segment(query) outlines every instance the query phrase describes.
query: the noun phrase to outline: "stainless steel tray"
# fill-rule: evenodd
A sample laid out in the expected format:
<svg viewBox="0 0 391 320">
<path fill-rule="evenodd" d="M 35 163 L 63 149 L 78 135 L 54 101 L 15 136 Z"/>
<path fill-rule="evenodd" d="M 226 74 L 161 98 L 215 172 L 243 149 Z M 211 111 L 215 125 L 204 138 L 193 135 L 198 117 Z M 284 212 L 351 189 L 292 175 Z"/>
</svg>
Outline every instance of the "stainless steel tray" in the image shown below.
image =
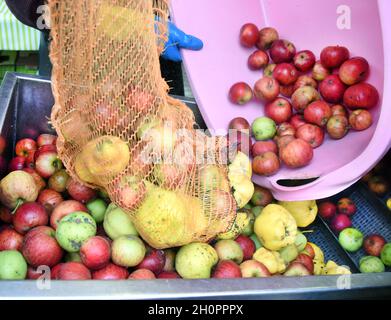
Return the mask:
<svg viewBox="0 0 391 320">
<path fill-rule="evenodd" d="M 346 299 L 391 297 L 391 273 L 381 273 L 379 274 L 355 274 L 348 276 L 279 277 L 225 280 L 164 280 L 142 281 L 51 281 L 49 289 L 42 289 L 39 282 L 33 281 L 0 281 L 0 299 L 135 299 L 263 299 Z M 8 73 L 5 78 L 0 89 L 0 131 L 9 143 L 5 154 L 8 158 L 12 156 L 15 141 L 23 137 L 29 136 L 33 137 L 39 133 L 52 131 L 47 121 L 53 102 L 50 80 L 44 78 L 13 73 Z M 330 252 L 339 249 L 334 243 L 327 243 L 333 239 L 321 223 L 316 223 L 316 229 L 325 241 L 321 246 L 329 246 Z M 194 100 L 178 97 L 186 103 L 194 112 L 198 123 L 201 128 L 205 128 L 205 124 Z M 347 264 L 352 262 L 343 254 L 339 257 Z"/>
</svg>

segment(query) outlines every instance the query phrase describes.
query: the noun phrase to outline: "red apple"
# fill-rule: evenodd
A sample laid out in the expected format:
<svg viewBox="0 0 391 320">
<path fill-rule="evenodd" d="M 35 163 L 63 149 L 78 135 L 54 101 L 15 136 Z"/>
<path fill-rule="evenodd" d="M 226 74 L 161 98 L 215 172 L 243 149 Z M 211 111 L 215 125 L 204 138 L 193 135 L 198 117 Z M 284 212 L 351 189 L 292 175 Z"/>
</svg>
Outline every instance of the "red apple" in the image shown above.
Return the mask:
<svg viewBox="0 0 391 320">
<path fill-rule="evenodd" d="M 55 233 L 54 229 L 47 227 L 42 228 L 38 227 L 33 229 L 27 233 L 24 239 L 22 252 L 28 264 L 34 267 L 38 267 L 42 265 L 53 267 L 61 261 L 63 255 L 63 251 L 57 242 L 55 237 Z"/>
<path fill-rule="evenodd" d="M 314 270 L 314 264 L 312 259 L 309 255 L 301 253 L 300 253 L 296 259 L 294 261 L 302 264 L 306 267 L 311 274 L 313 274 Z"/>
<path fill-rule="evenodd" d="M 36 280 L 41 279 L 39 278 L 43 276 L 43 274 L 42 272 L 38 272 L 37 268 L 36 268 L 29 266 L 27 272 L 27 279 L 30 280 Z"/>
<path fill-rule="evenodd" d="M 145 269 L 149 270 L 155 274 L 156 275 L 158 275 L 163 269 L 165 265 L 165 261 L 166 259 L 165 254 L 163 250 L 154 250 L 154 249 L 149 252 L 146 255 L 142 261 L 136 268 L 139 269 Z"/>
<path fill-rule="evenodd" d="M 176 272 L 172 271 L 164 271 L 160 273 L 157 278 L 160 279 L 179 279 L 181 278 Z"/>
<path fill-rule="evenodd" d="M 366 80 L 369 75 L 369 65 L 366 59 L 362 57 L 354 57 L 344 62 L 341 66 L 339 70 L 339 76 L 343 83 L 350 86 Z"/>
<path fill-rule="evenodd" d="M 240 82 L 235 84 L 230 88 L 229 93 L 229 98 L 232 103 L 240 105 L 243 105 L 249 102 L 253 97 L 253 93 L 251 88 L 248 84 L 243 82 Z"/>
<path fill-rule="evenodd" d="M 101 269 L 93 272 L 91 277 L 95 280 L 124 280 L 128 278 L 129 274 L 128 270 L 126 268 L 122 267 L 119 266 L 112 263 L 110 263 Z"/>
<path fill-rule="evenodd" d="M 277 65 L 275 64 L 269 64 L 263 71 L 263 72 L 264 77 L 272 77 L 273 75 L 274 70 Z"/>
<path fill-rule="evenodd" d="M 288 167 L 293 168 L 297 168 L 302 167 L 308 165 L 311 161 L 313 157 L 313 149 L 309 143 L 301 139 L 295 139 L 287 144 L 284 148 L 280 149 L 280 155 L 281 159 Z"/>
<path fill-rule="evenodd" d="M 304 118 L 307 122 L 318 125 L 318 126 L 322 127 L 326 125 L 331 116 L 331 110 L 329 106 L 326 102 L 322 101 L 315 101 L 310 104 L 304 111 Z"/>
<path fill-rule="evenodd" d="M 57 150 L 56 145 L 44 145 L 40 147 L 35 151 L 34 156 L 35 162 L 40 155 L 41 154 L 49 151 L 53 152 L 57 152 Z"/>
<path fill-rule="evenodd" d="M 292 107 L 290 103 L 287 99 L 283 98 L 277 98 L 272 102 L 267 104 L 265 108 L 265 112 L 266 116 L 272 119 L 278 124 L 280 124 L 287 121 L 291 118 L 292 114 Z"/>
<path fill-rule="evenodd" d="M 248 59 L 248 65 L 251 70 L 259 70 L 264 68 L 268 65 L 269 61 L 269 57 L 267 53 L 265 51 L 261 50 L 257 50 L 250 55 Z"/>
<path fill-rule="evenodd" d="M 243 278 L 265 277 L 270 277 L 271 275 L 269 271 L 264 264 L 261 263 L 255 260 L 248 260 L 241 263 L 240 268 L 242 275 Z"/>
<path fill-rule="evenodd" d="M 53 210 L 53 211 L 50 217 L 50 224 L 52 228 L 57 229 L 58 224 L 61 219 L 67 215 L 71 213 L 77 212 L 79 211 L 88 213 L 88 209 L 81 203 L 75 200 L 67 200 L 62 202 Z"/>
<path fill-rule="evenodd" d="M 338 214 L 332 219 L 331 224 L 331 228 L 337 233 L 341 232 L 343 230 L 352 226 L 352 223 L 349 217 L 345 214 Z"/>
<path fill-rule="evenodd" d="M 83 264 L 91 270 L 98 270 L 103 268 L 109 264 L 111 255 L 111 249 L 110 244 L 105 238 L 98 236 L 94 236 L 85 241 L 82 245 L 80 249 L 80 256 Z"/>
<path fill-rule="evenodd" d="M 247 134 L 251 133 L 250 132 L 250 125 L 248 121 L 244 118 L 242 117 L 239 117 L 232 119 L 229 124 L 229 128 L 230 130 L 234 130 L 241 131 Z"/>
<path fill-rule="evenodd" d="M 369 255 L 373 256 L 377 256 L 379 257 L 383 248 L 386 243 L 386 240 L 380 235 L 376 234 L 372 234 L 365 237 L 363 244 L 364 251 Z"/>
<path fill-rule="evenodd" d="M 346 87 L 345 85 L 340 79 L 337 75 L 329 75 L 321 82 L 319 86 L 319 90 L 324 100 L 330 103 L 337 103 L 341 101 L 342 101 Z"/>
<path fill-rule="evenodd" d="M 35 141 L 31 139 L 27 138 L 18 141 L 15 147 L 15 152 L 17 156 L 23 157 L 27 157 L 31 152 L 35 152 L 37 149 L 37 145 Z"/>
<path fill-rule="evenodd" d="M 262 101 L 272 101 L 277 98 L 280 92 L 280 86 L 277 80 L 273 78 L 267 77 L 263 77 L 256 82 L 254 86 L 254 94 L 256 98 Z"/>
<path fill-rule="evenodd" d="M 240 278 L 242 277 L 240 268 L 236 263 L 231 260 L 221 260 L 217 265 L 212 275 L 212 278 L 228 279 L 231 278 Z"/>
<path fill-rule="evenodd" d="M 14 157 L 9 163 L 8 167 L 8 171 L 13 172 L 11 171 L 23 170 L 24 166 L 25 168 L 26 159 L 25 157 L 17 156 L 18 157 Z"/>
<path fill-rule="evenodd" d="M 240 41 L 241 45 L 245 47 L 250 48 L 256 45 L 256 44 L 259 40 L 259 30 L 257 26 L 255 24 L 251 23 L 246 23 L 241 27 L 240 32 Z"/>
<path fill-rule="evenodd" d="M 26 234 L 30 230 L 35 227 L 40 226 L 44 226 L 48 224 L 49 217 L 44 207 L 37 203 L 32 202 L 28 202 L 21 205 L 16 211 L 13 218 L 13 224 L 16 231 L 22 234 Z"/>
<path fill-rule="evenodd" d="M 244 260 L 248 260 L 251 259 L 256 249 L 255 243 L 254 243 L 252 239 L 244 235 L 239 235 L 235 240 L 240 246 L 242 248 L 243 254 L 243 258 Z"/>
<path fill-rule="evenodd" d="M 286 40 L 275 40 L 271 46 L 270 51 L 270 55 L 273 61 L 278 64 L 280 63 L 287 62 L 291 62 L 296 53 L 296 49 L 294 45 L 290 42 Z"/>
<path fill-rule="evenodd" d="M 333 203 L 329 201 L 324 201 L 326 202 L 322 202 L 318 207 L 319 210 L 319 214 L 323 219 L 330 220 L 336 215 L 337 209 L 336 205 Z"/>
<path fill-rule="evenodd" d="M 252 197 L 251 202 L 254 206 L 260 206 L 264 207 L 268 205 L 273 202 L 274 198 L 271 192 L 267 189 L 257 185 L 254 185 L 254 193 Z"/>
<path fill-rule="evenodd" d="M 7 224 L 11 224 L 13 220 L 13 215 L 10 209 L 0 204 L 0 221 Z"/>
<path fill-rule="evenodd" d="M 113 201 L 117 201 L 119 205 L 130 210 L 136 209 L 141 203 L 144 199 L 146 194 L 146 189 L 145 182 L 135 176 L 125 176 L 115 184 L 115 188 L 119 191 L 115 194 Z M 157 164 L 155 171 L 156 177 L 159 177 L 160 181 L 162 185 L 169 187 L 171 184 L 171 187 L 178 185 L 183 180 L 184 174 L 184 170 L 190 166 L 182 165 L 181 164 L 180 168 L 173 165 L 167 164 Z"/>
<path fill-rule="evenodd" d="M 338 212 L 342 214 L 347 214 L 345 215 L 351 216 L 355 214 L 357 210 L 357 208 L 354 202 L 349 198 L 343 198 L 338 201 L 337 206 Z"/>
<path fill-rule="evenodd" d="M 299 76 L 299 73 L 296 68 L 292 64 L 288 63 L 280 63 L 282 64 L 277 64 L 277 65 L 273 72 L 273 77 L 282 85 L 286 86 L 293 85 L 297 80 Z"/>
<path fill-rule="evenodd" d="M 389 184 L 387 180 L 384 177 L 380 176 L 374 176 L 370 178 L 368 182 L 368 186 L 371 191 L 377 195 L 381 197 L 385 195 L 389 190 Z"/>
<path fill-rule="evenodd" d="M 64 263 L 60 263 L 55 266 L 51 268 L 51 279 L 54 280 L 58 280 L 58 275 L 61 268 Z"/>
<path fill-rule="evenodd" d="M 62 163 L 58 156 L 57 152 L 52 151 L 48 151 L 46 152 L 41 152 L 37 158 L 35 163 L 36 169 L 39 175 L 40 175 L 44 178 L 48 178 L 52 175 L 57 171 L 61 169 L 62 169 Z"/>
<path fill-rule="evenodd" d="M 316 60 L 316 58 L 313 52 L 308 50 L 298 52 L 294 57 L 293 60 L 295 66 L 299 71 L 303 72 L 307 72 L 311 70 L 315 64 Z"/>
<path fill-rule="evenodd" d="M 277 144 L 272 140 L 269 140 L 265 141 L 258 141 L 253 144 L 251 151 L 252 156 L 255 157 L 267 152 L 272 152 L 277 154 L 278 152 Z"/>
<path fill-rule="evenodd" d="M 68 262 L 62 264 L 58 271 L 57 278 L 59 280 L 89 280 L 93 277 L 91 277 L 91 272 L 82 264 L 78 262 Z"/>
<path fill-rule="evenodd" d="M 375 87 L 367 83 L 360 83 L 350 87 L 345 91 L 343 101 L 346 106 L 351 109 L 370 109 L 374 107 L 378 104 L 379 98 L 379 93 Z"/>
<path fill-rule="evenodd" d="M 242 132 L 243 131 L 230 131 L 228 136 L 227 139 L 228 147 L 229 151 L 235 155 L 236 155 L 238 151 L 240 151 L 247 155 L 249 155 L 252 147 L 252 140 L 250 135 Z"/>
<path fill-rule="evenodd" d="M 290 121 L 290 124 L 296 129 L 294 130 L 298 130 L 301 126 L 306 124 L 306 121 L 304 120 L 304 116 L 300 114 L 293 115 Z"/>
<path fill-rule="evenodd" d="M 254 173 L 260 175 L 270 176 L 275 174 L 280 168 L 280 162 L 278 157 L 275 153 L 271 152 L 267 152 L 255 157 L 252 162 L 252 168 Z"/>
<path fill-rule="evenodd" d="M 342 116 L 347 117 L 348 115 L 348 113 L 345 107 L 339 104 L 338 104 L 331 107 L 331 112 L 332 116 Z"/>
<path fill-rule="evenodd" d="M 281 137 L 283 136 L 290 135 L 294 136 L 296 134 L 296 130 L 292 124 L 288 122 L 284 122 L 279 125 L 277 131 L 277 136 Z"/>
<path fill-rule="evenodd" d="M 298 88 L 293 94 L 291 99 L 293 108 L 298 112 L 302 113 L 308 106 L 309 105 L 314 102 L 320 100 L 320 95 L 316 89 L 311 86 L 303 86 L 305 87 Z"/>
<path fill-rule="evenodd" d="M 94 190 L 82 184 L 71 178 L 70 178 L 67 183 L 67 190 L 70 196 L 75 200 L 84 203 L 86 203 L 91 200 L 97 196 L 97 192 Z"/>
<path fill-rule="evenodd" d="M 151 280 L 156 279 L 156 278 L 155 274 L 151 271 L 147 269 L 139 269 L 134 271 L 129 275 L 128 279 L 133 280 Z"/>
<path fill-rule="evenodd" d="M 279 35 L 276 29 L 275 29 L 271 27 L 264 27 L 266 28 L 262 28 L 259 32 L 259 39 L 256 45 L 259 49 L 266 50 L 270 49 L 270 48 L 274 41 L 278 40 L 279 39 Z"/>
<path fill-rule="evenodd" d="M 50 215 L 54 209 L 59 203 L 63 202 L 63 198 L 61 194 L 53 190 L 49 189 L 44 189 L 46 190 L 41 191 L 38 197 L 37 202 L 43 206 L 44 206 L 48 213 Z"/>
<path fill-rule="evenodd" d="M 295 90 L 294 89 L 294 85 L 282 86 L 280 84 L 280 94 L 284 96 L 284 97 L 291 98 L 291 97 L 293 94 Z"/>
<path fill-rule="evenodd" d="M 315 257 L 315 251 L 312 245 L 308 243 L 307 243 L 304 249 L 301 253 L 304 254 L 308 255 L 311 259 L 314 259 Z"/>
<path fill-rule="evenodd" d="M 340 139 L 344 137 L 348 132 L 349 128 L 349 124 L 347 118 L 343 116 L 332 116 L 327 123 L 327 132 L 332 139 Z"/>
<path fill-rule="evenodd" d="M 35 168 L 35 152 L 37 151 L 31 151 L 33 152 L 29 152 L 27 156 L 26 155 L 25 167 L 28 168 Z"/>
<path fill-rule="evenodd" d="M 37 139 L 37 143 L 38 147 L 40 147 L 44 145 L 56 145 L 57 138 L 55 135 L 49 134 L 41 134 Z"/>
<path fill-rule="evenodd" d="M 0 251 L 12 250 L 16 250 L 21 251 L 22 249 L 23 239 L 23 235 L 20 234 L 12 228 L 10 227 L 4 227 L 4 228 L 0 230 Z"/>
<path fill-rule="evenodd" d="M 296 133 L 296 137 L 308 142 L 311 146 L 312 148 L 316 148 L 323 144 L 324 138 L 324 131 L 319 127 L 315 125 L 309 124 L 305 124 L 298 129 Z"/>
<path fill-rule="evenodd" d="M 300 75 L 294 85 L 294 92 L 298 89 L 305 86 L 310 86 L 316 89 L 317 89 L 318 85 L 317 81 L 311 77 L 307 75 Z"/>
<path fill-rule="evenodd" d="M 331 69 L 340 67 L 342 63 L 349 59 L 350 54 L 348 49 L 346 47 L 340 46 L 328 46 L 322 50 L 320 57 L 320 60 L 322 64 L 325 68 Z"/>
<path fill-rule="evenodd" d="M 349 123 L 352 129 L 359 131 L 365 130 L 369 128 L 372 124 L 373 123 L 371 113 L 366 110 L 361 109 L 357 109 L 352 112 L 349 117 Z"/>
<path fill-rule="evenodd" d="M 320 61 L 317 61 L 314 66 L 312 70 L 312 78 L 318 81 L 320 81 L 324 80 L 327 76 L 331 74 L 330 70 L 323 66 Z"/>
</svg>

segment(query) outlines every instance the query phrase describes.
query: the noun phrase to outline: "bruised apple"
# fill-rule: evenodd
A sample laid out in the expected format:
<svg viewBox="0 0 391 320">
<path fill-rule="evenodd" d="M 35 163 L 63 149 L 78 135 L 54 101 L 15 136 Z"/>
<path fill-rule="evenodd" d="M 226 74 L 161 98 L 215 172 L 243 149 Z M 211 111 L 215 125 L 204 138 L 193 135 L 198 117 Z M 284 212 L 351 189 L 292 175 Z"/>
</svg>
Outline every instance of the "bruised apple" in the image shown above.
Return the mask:
<svg viewBox="0 0 391 320">
<path fill-rule="evenodd" d="M 300 75 L 294 85 L 294 91 L 295 91 L 300 88 L 306 86 L 310 86 L 316 89 L 318 86 L 318 84 L 316 80 L 311 77 L 307 75 Z"/>
<path fill-rule="evenodd" d="M 277 98 L 280 92 L 280 86 L 277 80 L 273 78 L 269 77 L 263 77 L 256 82 L 254 86 L 254 94 L 256 98 L 262 101 L 272 101 Z"/>
<path fill-rule="evenodd" d="M 60 204 L 55 207 L 50 217 L 50 224 L 52 228 L 57 229 L 57 227 L 61 219 L 67 215 L 76 212 L 88 212 L 88 210 L 85 205 L 82 204 L 82 203 L 75 200 L 67 200 L 60 203 Z"/>
<path fill-rule="evenodd" d="M 40 192 L 46 187 L 46 183 L 44 179 L 37 173 L 35 169 L 31 168 L 24 168 L 23 171 L 28 173 L 33 177 L 39 191 Z"/>
<path fill-rule="evenodd" d="M 317 61 L 314 66 L 312 70 L 312 78 L 318 81 L 323 81 L 327 76 L 331 74 L 330 70 L 323 66 L 320 61 Z"/>
<path fill-rule="evenodd" d="M 292 105 L 294 109 L 298 112 L 303 112 L 305 108 L 306 109 L 308 105 L 315 101 L 321 100 L 320 99 L 320 95 L 316 89 L 314 87 L 310 86 L 303 86 L 305 87 L 301 87 L 294 92 L 292 96 Z"/>
<path fill-rule="evenodd" d="M 347 118 L 343 116 L 333 116 L 328 120 L 327 125 L 327 132 L 332 139 L 340 139 L 344 137 L 348 132 L 349 128 L 349 124 Z"/>
<path fill-rule="evenodd" d="M 43 206 L 44 206 L 48 213 L 49 214 L 51 214 L 54 209 L 57 205 L 63 201 L 63 198 L 61 194 L 53 190 L 49 189 L 44 189 L 46 190 L 41 191 L 38 197 L 37 202 Z"/>
<path fill-rule="evenodd" d="M 275 41 L 279 39 L 279 35 L 276 29 L 271 27 L 264 27 L 266 28 L 262 28 L 259 32 L 259 39 L 256 45 L 259 49 L 266 50 L 270 49 L 271 46 L 274 42 Z"/>
<path fill-rule="evenodd" d="M 290 135 L 294 136 L 296 132 L 296 130 L 293 125 L 288 122 L 285 122 L 280 124 L 277 130 L 277 136 L 281 137 L 284 136 Z"/>
<path fill-rule="evenodd" d="M 376 88 L 370 84 L 366 83 L 360 83 L 350 87 L 346 90 L 344 94 L 343 101 L 346 106 L 351 109 L 370 109 L 376 106 L 379 100 L 379 94 Z"/>
<path fill-rule="evenodd" d="M 331 112 L 332 116 L 338 116 L 336 115 L 347 117 L 348 115 L 348 113 L 345 107 L 339 104 L 338 104 L 331 107 Z"/>
<path fill-rule="evenodd" d="M 369 111 L 362 109 L 357 109 L 352 112 L 349 117 L 349 123 L 352 129 L 359 131 L 365 130 L 369 128 L 372 124 L 373 123 L 371 114 Z"/>
<path fill-rule="evenodd" d="M 293 168 L 297 168 L 302 167 L 308 165 L 311 161 L 313 157 L 313 149 L 309 143 L 301 139 L 295 139 L 287 144 L 280 152 L 280 156 L 282 160 L 288 167 Z"/>
<path fill-rule="evenodd" d="M 273 75 L 274 69 L 275 69 L 277 65 L 275 64 L 270 64 L 267 66 L 266 67 L 263 72 L 264 77 L 272 77 Z"/>
<path fill-rule="evenodd" d="M 311 146 L 312 148 L 316 148 L 320 146 L 323 143 L 324 139 L 324 131 L 319 127 L 315 125 L 309 124 L 305 124 L 298 129 L 296 133 L 296 137 L 308 142 Z"/>
</svg>

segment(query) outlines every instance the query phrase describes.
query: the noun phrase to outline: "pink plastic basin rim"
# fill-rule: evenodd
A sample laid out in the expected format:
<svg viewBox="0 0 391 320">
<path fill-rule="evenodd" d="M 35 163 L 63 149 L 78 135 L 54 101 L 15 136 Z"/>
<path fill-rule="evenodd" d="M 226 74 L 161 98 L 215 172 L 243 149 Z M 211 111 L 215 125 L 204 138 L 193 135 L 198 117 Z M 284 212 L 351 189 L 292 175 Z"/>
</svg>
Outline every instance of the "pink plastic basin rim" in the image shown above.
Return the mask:
<svg viewBox="0 0 391 320">
<path fill-rule="evenodd" d="M 391 118 L 391 108 L 386 107 L 391 101 L 390 92 L 383 89 L 391 86 L 391 63 L 391 1 L 383 0 L 345 0 L 342 5 L 340 0 L 248 0 L 244 1 L 232 0 L 199 0 L 195 1 L 179 0 L 171 0 L 171 14 L 176 24 L 188 33 L 199 36 L 204 42 L 204 49 L 199 52 L 183 51 L 184 63 L 194 95 L 208 127 L 213 130 L 226 130 L 229 122 L 234 117 L 243 116 L 252 121 L 263 114 L 263 107 L 255 101 L 242 108 L 228 102 L 227 93 L 232 84 L 239 81 L 246 81 L 251 85 L 263 74 L 248 70 L 246 63 L 247 58 L 252 51 L 241 47 L 238 40 L 239 29 L 244 23 L 253 22 L 261 27 L 272 26 L 278 29 L 281 37 L 291 40 L 299 50 L 310 49 L 319 57 L 321 49 L 329 45 L 344 45 L 350 49 L 353 56 L 363 55 L 371 64 L 371 74 L 368 81 L 377 87 L 381 95 L 381 101 L 373 113 L 375 122 L 371 129 L 361 133 L 353 132 L 340 141 L 328 141 L 315 151 L 315 156 L 311 164 L 304 168 L 295 170 L 284 168 L 277 174 L 271 177 L 252 176 L 254 182 L 270 189 L 277 199 L 289 201 L 325 198 L 345 189 L 357 181 L 371 169 L 385 154 L 391 146 L 391 131 L 388 123 Z M 316 181 L 299 187 L 285 187 L 276 182 L 283 179 L 302 179 L 319 177 Z M 350 10 L 351 28 L 341 30 L 337 25 L 338 17 Z"/>
</svg>

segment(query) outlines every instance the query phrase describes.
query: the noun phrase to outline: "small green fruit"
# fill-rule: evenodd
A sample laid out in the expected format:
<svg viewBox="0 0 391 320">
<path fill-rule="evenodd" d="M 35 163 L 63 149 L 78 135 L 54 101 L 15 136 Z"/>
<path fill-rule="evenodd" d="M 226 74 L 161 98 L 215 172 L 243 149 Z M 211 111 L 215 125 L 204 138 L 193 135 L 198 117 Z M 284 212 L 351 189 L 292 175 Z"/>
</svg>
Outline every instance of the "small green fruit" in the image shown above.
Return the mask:
<svg viewBox="0 0 391 320">
<path fill-rule="evenodd" d="M 128 214 L 114 204 L 110 204 L 107 209 L 105 215 L 103 225 L 105 231 L 108 236 L 113 240 L 122 236 L 127 235 L 131 235 L 138 236 L 138 233 L 131 220 Z"/>
<path fill-rule="evenodd" d="M 382 261 L 386 266 L 390 267 L 391 265 L 391 243 L 387 243 L 383 248 L 380 256 Z"/>
<path fill-rule="evenodd" d="M 280 255 L 283 260 L 284 260 L 285 264 L 288 264 L 297 258 L 299 252 L 295 244 L 291 244 L 279 250 Z"/>
<path fill-rule="evenodd" d="M 258 250 L 258 249 L 263 247 L 262 243 L 260 241 L 256 235 L 255 233 L 250 236 L 250 237 L 253 241 L 256 247 L 256 250 Z"/>
<path fill-rule="evenodd" d="M 0 280 L 25 280 L 27 273 L 27 264 L 24 258 L 20 252 L 15 250 L 8 250 L 0 252 Z"/>
<path fill-rule="evenodd" d="M 86 205 L 91 215 L 97 223 L 99 223 L 103 222 L 105 215 L 107 207 L 107 205 L 105 201 L 101 199 L 97 198 L 97 199 L 92 200 L 89 202 Z"/>
<path fill-rule="evenodd" d="M 144 244 L 141 239 L 136 236 L 132 235 L 126 235 L 115 239 L 112 244 L 112 259 L 114 263 L 120 266 L 127 267 L 133 267 L 138 265 L 144 258 L 146 253 L 146 249 Z"/>
<path fill-rule="evenodd" d="M 303 251 L 305 248 L 307 243 L 307 239 L 303 233 L 299 232 L 298 233 L 295 239 L 295 244 L 299 252 Z"/>
<path fill-rule="evenodd" d="M 358 230 L 354 228 L 345 228 L 339 235 L 339 241 L 342 247 L 346 250 L 350 252 L 354 252 L 358 251 L 361 247 L 363 243 L 363 234 Z"/>
<path fill-rule="evenodd" d="M 271 119 L 267 117 L 259 117 L 253 122 L 252 127 L 252 131 L 254 136 L 257 141 L 264 140 L 272 139 L 275 135 L 277 130 L 276 123 Z"/>
<path fill-rule="evenodd" d="M 385 267 L 383 263 L 380 258 L 373 256 L 366 256 L 361 259 L 359 264 L 360 266 L 360 272 L 365 273 L 372 273 L 383 272 L 385 271 Z"/>
</svg>

